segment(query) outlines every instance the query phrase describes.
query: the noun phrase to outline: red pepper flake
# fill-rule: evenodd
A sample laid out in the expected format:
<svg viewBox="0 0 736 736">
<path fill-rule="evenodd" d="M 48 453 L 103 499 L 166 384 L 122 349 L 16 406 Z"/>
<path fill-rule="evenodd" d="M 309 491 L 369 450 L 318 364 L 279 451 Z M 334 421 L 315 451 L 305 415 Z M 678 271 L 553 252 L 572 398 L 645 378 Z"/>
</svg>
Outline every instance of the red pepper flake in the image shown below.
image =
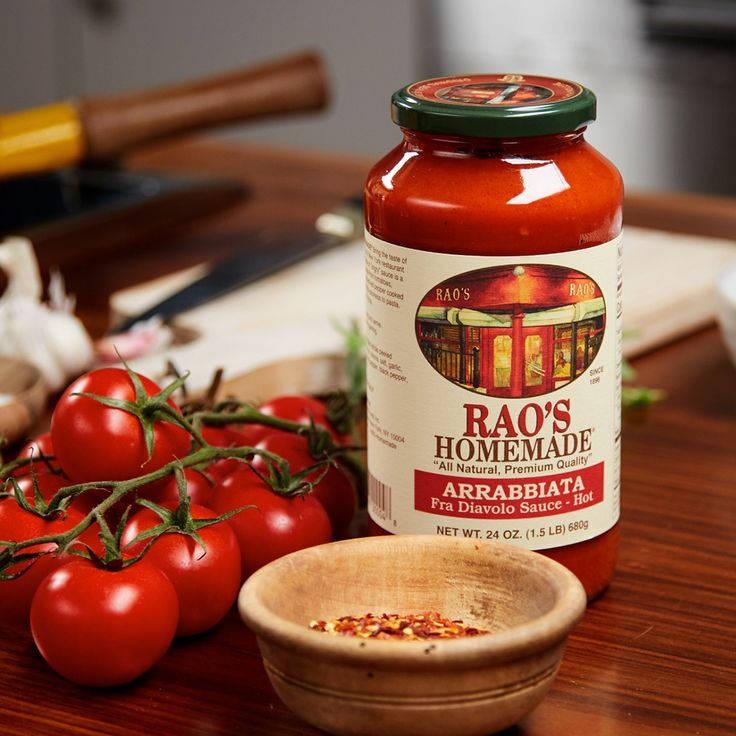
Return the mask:
<svg viewBox="0 0 736 736">
<path fill-rule="evenodd" d="M 490 633 L 489 631 L 468 625 L 459 619 L 451 620 L 436 612 L 427 612 L 420 614 L 410 614 L 404 615 L 383 613 L 379 615 L 368 613 L 362 616 L 345 616 L 327 621 L 315 620 L 310 622 L 309 627 L 314 630 L 337 635 L 364 638 L 414 640 L 446 639 L 473 636 Z"/>
</svg>

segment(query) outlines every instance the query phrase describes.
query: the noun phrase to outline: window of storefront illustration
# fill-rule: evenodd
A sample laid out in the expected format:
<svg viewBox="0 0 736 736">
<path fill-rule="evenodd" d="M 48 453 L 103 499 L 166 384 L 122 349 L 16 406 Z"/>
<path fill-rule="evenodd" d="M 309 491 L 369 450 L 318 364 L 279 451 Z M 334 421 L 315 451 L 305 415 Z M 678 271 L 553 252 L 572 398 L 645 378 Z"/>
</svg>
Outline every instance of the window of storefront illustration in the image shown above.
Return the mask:
<svg viewBox="0 0 736 736">
<path fill-rule="evenodd" d="M 543 362 L 542 347 L 542 339 L 539 333 L 525 336 L 524 349 L 524 362 L 525 366 L 524 377 L 524 385 L 528 387 L 541 385 L 545 374 Z"/>
<path fill-rule="evenodd" d="M 573 324 L 555 327 L 553 348 L 554 360 L 553 374 L 557 386 L 583 373 L 591 364 L 600 347 L 603 335 L 603 326 L 601 317 Z M 573 338 L 575 343 L 573 350 Z"/>
<path fill-rule="evenodd" d="M 431 366 L 449 380 L 478 389 L 480 383 L 480 329 L 446 325 L 421 321 L 418 325 L 418 337 L 420 350 Z"/>
<path fill-rule="evenodd" d="M 600 346 L 602 335 L 601 329 L 597 329 L 594 320 L 579 323 L 576 333 L 576 372 L 579 376 L 592 362 Z"/>
<path fill-rule="evenodd" d="M 554 362 L 553 375 L 555 379 L 571 379 L 571 350 L 572 330 L 570 325 L 555 327 L 553 352 L 554 356 Z"/>
<path fill-rule="evenodd" d="M 494 377 L 494 386 L 497 388 L 507 388 L 511 386 L 512 338 L 507 335 L 499 335 L 494 338 L 493 345 Z"/>
<path fill-rule="evenodd" d="M 436 323 L 426 322 L 420 322 L 422 337 L 430 339 L 457 342 L 459 334 L 459 328 Z"/>
</svg>

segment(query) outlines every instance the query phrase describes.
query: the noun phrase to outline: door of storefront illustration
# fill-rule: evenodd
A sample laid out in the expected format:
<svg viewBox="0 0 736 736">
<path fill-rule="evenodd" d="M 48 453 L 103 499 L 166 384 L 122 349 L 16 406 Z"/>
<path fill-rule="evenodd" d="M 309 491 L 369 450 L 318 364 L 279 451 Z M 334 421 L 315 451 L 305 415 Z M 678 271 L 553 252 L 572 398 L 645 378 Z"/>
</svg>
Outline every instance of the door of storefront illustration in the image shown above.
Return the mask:
<svg viewBox="0 0 736 736">
<path fill-rule="evenodd" d="M 519 397 L 539 395 L 553 390 L 553 344 L 551 327 L 520 327 L 516 328 L 481 328 L 481 385 L 488 395 L 504 397 Z"/>
</svg>

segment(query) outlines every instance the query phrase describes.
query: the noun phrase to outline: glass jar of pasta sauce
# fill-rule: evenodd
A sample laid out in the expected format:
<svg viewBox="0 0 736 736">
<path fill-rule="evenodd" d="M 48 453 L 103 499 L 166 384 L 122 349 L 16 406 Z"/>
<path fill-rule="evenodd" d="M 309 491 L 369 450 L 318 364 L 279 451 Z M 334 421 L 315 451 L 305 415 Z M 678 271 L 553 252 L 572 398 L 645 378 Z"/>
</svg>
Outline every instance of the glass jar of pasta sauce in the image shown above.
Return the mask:
<svg viewBox="0 0 736 736">
<path fill-rule="evenodd" d="M 413 83 L 392 95 L 392 119 L 403 130 L 403 142 L 373 167 L 365 188 L 367 309 L 369 514 L 373 533 L 428 533 L 501 541 L 537 550 L 563 563 L 579 577 L 591 599 L 609 584 L 617 556 L 620 485 L 621 272 L 622 182 L 616 168 L 584 140 L 585 127 L 595 119 L 596 101 L 592 92 L 575 82 L 543 77 L 508 74 L 447 77 Z"/>
</svg>

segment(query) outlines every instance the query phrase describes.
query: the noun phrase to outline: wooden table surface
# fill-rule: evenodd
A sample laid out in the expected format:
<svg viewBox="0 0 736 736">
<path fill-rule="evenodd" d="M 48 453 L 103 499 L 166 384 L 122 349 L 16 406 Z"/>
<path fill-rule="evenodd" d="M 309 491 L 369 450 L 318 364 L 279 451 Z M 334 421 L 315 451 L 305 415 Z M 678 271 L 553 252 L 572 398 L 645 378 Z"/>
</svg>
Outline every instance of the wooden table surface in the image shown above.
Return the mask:
<svg viewBox="0 0 736 736">
<path fill-rule="evenodd" d="M 667 391 L 666 401 L 644 413 L 624 417 L 622 545 L 616 578 L 607 593 L 593 604 L 571 638 L 559 676 L 547 698 L 528 719 L 506 732 L 507 736 L 651 736 L 662 734 L 733 735 L 736 731 L 736 411 L 736 373 L 714 327 L 639 358 L 635 363 L 641 383 Z M 80 688 L 59 678 L 45 666 L 28 635 L 0 631 L 0 733 L 9 736 L 88 734 L 148 734 L 249 735 L 317 734 L 280 704 L 267 679 L 253 637 L 233 612 L 215 631 L 176 644 L 155 669 L 128 687 L 99 691 Z M 207 144 L 193 140 L 138 156 L 132 166 L 213 173 L 246 181 L 253 191 L 246 201 L 173 239 L 141 243 L 140 251 L 97 255 L 65 275 L 72 290 L 78 294 L 81 315 L 95 333 L 105 329 L 107 296 L 114 290 L 230 250 L 246 230 L 272 222 L 307 223 L 323 210 L 360 189 L 367 161 L 226 144 Z M 695 196 L 658 194 L 628 197 L 628 223 L 736 238 L 736 201 Z"/>
</svg>

